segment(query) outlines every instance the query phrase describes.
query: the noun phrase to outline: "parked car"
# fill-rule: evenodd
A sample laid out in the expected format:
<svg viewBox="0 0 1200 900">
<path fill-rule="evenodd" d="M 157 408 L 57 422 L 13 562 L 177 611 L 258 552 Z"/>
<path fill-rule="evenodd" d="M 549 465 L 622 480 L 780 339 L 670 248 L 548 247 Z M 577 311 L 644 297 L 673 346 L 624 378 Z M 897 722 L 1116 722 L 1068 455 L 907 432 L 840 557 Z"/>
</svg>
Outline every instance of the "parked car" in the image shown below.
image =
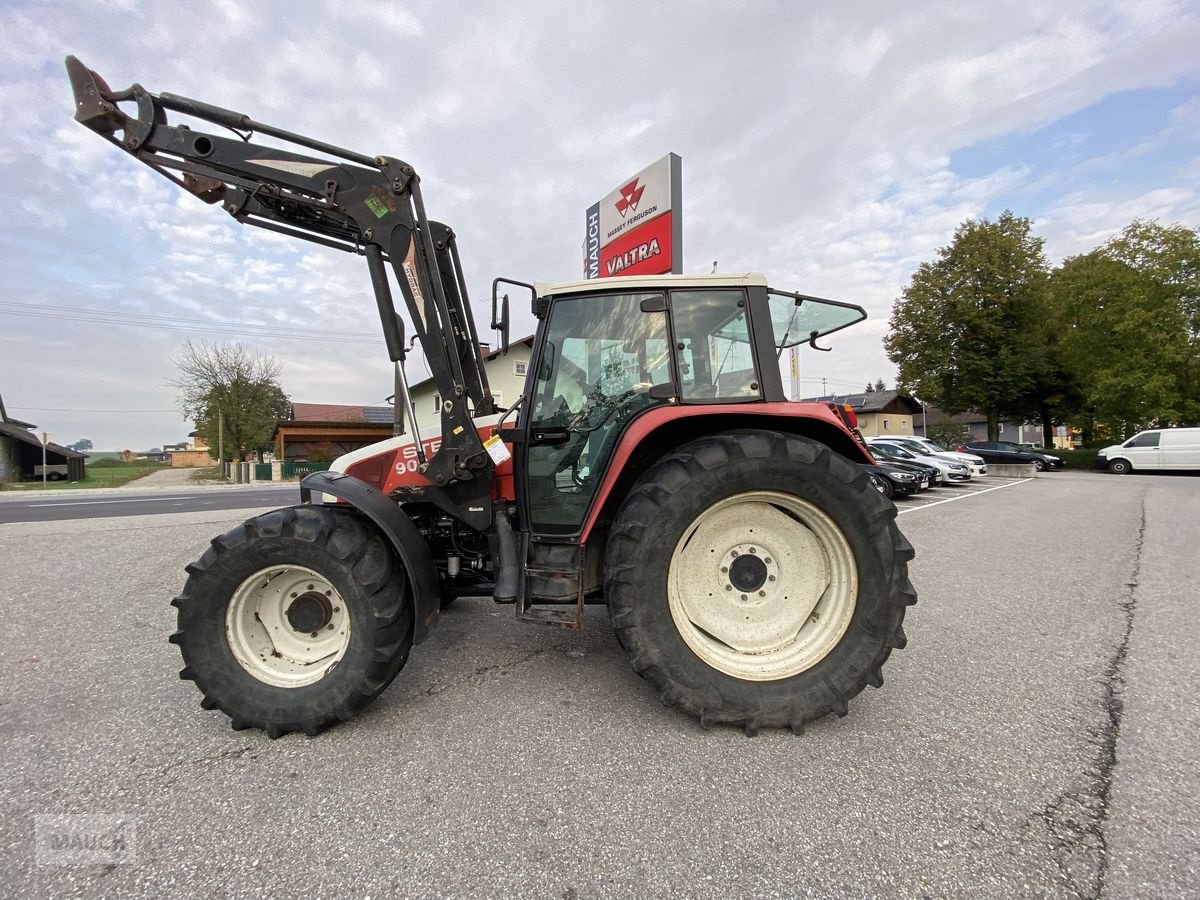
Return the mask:
<svg viewBox="0 0 1200 900">
<path fill-rule="evenodd" d="M 1014 442 L 1002 441 L 983 441 L 966 443 L 962 449 L 977 454 L 995 464 L 1013 464 L 1032 463 L 1037 471 L 1043 471 L 1063 468 L 1064 462 L 1062 458 L 1041 452 L 1024 449 Z"/>
<path fill-rule="evenodd" d="M 928 476 L 928 487 L 935 487 L 943 484 L 946 480 L 942 469 L 936 465 L 919 461 L 917 457 L 902 448 L 885 446 L 878 450 L 871 448 L 877 463 L 911 471 L 918 471 Z"/>
<path fill-rule="evenodd" d="M 979 456 L 958 450 L 950 450 L 923 437 L 907 436 L 882 436 L 875 439 L 896 444 L 903 447 L 913 453 L 935 455 L 957 462 L 965 462 L 970 468 L 972 477 L 986 476 L 987 472 L 987 465 L 985 460 Z"/>
<path fill-rule="evenodd" d="M 928 476 L 918 473 L 906 471 L 890 466 L 873 465 L 861 462 L 860 467 L 866 470 L 873 486 L 882 494 L 890 498 L 909 496 L 918 492 Z"/>
<path fill-rule="evenodd" d="M 930 454 L 922 454 L 882 439 L 869 438 L 865 441 L 873 454 L 880 454 L 893 459 L 897 458 L 904 461 L 914 461 L 934 466 L 940 471 L 943 481 L 966 481 L 971 479 L 970 467 L 965 463 L 958 462 Z"/>
<path fill-rule="evenodd" d="M 1098 451 L 1095 465 L 1118 474 L 1124 474 L 1136 470 L 1200 470 L 1200 428 L 1172 428 L 1143 431 L 1121 444 L 1111 446 Z"/>
</svg>

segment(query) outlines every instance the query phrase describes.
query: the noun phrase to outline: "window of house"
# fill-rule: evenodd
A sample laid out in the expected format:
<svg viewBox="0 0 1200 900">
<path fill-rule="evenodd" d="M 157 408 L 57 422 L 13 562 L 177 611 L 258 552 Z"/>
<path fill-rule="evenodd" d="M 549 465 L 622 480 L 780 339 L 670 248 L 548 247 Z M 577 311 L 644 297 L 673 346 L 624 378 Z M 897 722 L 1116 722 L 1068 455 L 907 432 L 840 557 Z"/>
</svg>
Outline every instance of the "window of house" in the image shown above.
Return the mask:
<svg viewBox="0 0 1200 900">
<path fill-rule="evenodd" d="M 889 420 L 885 418 L 882 421 L 882 426 L 883 430 L 889 430 Z"/>
<path fill-rule="evenodd" d="M 527 370 L 527 363 L 523 361 L 514 361 L 513 368 L 513 376 L 522 377 L 526 376 Z"/>
<path fill-rule="evenodd" d="M 435 393 L 433 396 L 433 411 L 435 414 L 440 413 L 441 409 L 441 398 L 439 394 Z"/>
</svg>

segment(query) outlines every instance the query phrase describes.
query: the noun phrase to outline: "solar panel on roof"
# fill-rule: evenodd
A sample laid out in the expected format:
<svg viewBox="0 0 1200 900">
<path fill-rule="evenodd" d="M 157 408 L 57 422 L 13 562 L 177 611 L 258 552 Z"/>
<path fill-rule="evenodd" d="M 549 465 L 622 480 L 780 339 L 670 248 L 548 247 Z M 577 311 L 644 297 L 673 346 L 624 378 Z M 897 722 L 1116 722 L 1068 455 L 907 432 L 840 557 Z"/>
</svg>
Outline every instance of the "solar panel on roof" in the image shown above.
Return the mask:
<svg viewBox="0 0 1200 900">
<path fill-rule="evenodd" d="M 364 420 L 369 423 L 391 423 L 394 418 L 394 413 L 392 409 L 388 407 L 363 407 Z"/>
</svg>

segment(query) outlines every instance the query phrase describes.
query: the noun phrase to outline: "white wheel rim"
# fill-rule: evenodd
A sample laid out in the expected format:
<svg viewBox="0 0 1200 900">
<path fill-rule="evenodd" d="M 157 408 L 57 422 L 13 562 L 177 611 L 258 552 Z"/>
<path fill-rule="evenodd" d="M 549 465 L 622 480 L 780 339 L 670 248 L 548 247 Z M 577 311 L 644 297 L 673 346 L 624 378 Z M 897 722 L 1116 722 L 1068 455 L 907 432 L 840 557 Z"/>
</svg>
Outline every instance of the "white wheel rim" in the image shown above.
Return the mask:
<svg viewBox="0 0 1200 900">
<path fill-rule="evenodd" d="M 674 549 L 668 573 L 668 603 L 675 626 L 688 647 L 707 665 L 741 680 L 768 681 L 791 677 L 812 667 L 828 655 L 846 632 L 857 604 L 857 571 L 853 552 L 840 528 L 826 513 L 803 499 L 777 492 L 759 491 L 736 495 L 714 505 L 691 522 Z"/>
<path fill-rule="evenodd" d="M 340 594 L 327 579 L 303 566 L 282 565 L 265 568 L 246 579 L 233 594 L 226 611 L 226 634 L 229 648 L 240 665 L 256 679 L 273 686 L 292 688 L 316 683 L 335 667 L 344 655 L 350 640 L 351 620 Z"/>
</svg>

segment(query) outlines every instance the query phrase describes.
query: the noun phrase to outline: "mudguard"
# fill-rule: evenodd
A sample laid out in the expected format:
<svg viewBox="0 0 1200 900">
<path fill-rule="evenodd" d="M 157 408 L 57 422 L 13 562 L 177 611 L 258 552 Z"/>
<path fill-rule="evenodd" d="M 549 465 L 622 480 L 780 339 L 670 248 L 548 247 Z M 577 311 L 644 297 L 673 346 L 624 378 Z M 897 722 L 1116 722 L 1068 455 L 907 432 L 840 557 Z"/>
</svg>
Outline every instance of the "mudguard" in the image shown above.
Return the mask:
<svg viewBox="0 0 1200 900">
<path fill-rule="evenodd" d="M 324 471 L 310 474 L 301 481 L 301 501 L 310 505 L 312 493 L 316 492 L 339 498 L 372 521 L 392 545 L 404 566 L 413 590 L 414 614 L 414 644 L 422 643 L 438 620 L 440 608 L 440 592 L 438 574 L 425 539 L 404 511 L 392 500 L 380 491 L 362 480 L 346 474 Z"/>
</svg>

